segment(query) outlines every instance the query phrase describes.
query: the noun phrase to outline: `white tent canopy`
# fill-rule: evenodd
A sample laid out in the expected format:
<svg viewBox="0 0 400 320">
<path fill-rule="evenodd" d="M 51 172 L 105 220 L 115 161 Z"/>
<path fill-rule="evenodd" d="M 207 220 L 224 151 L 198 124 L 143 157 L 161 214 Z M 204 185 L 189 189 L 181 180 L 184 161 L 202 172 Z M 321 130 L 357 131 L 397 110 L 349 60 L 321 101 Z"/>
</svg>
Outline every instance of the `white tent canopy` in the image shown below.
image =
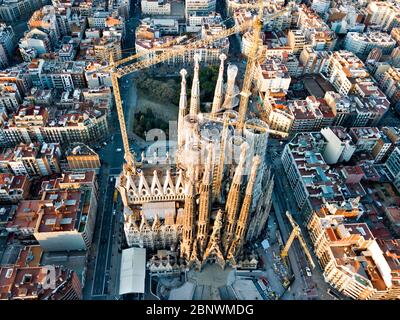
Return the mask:
<svg viewBox="0 0 400 320">
<path fill-rule="evenodd" d="M 121 264 L 120 280 L 119 293 L 121 295 L 131 293 L 144 293 L 145 287 L 145 281 L 146 259 L 146 249 L 142 248 L 130 248 L 122 251 Z"/>
</svg>

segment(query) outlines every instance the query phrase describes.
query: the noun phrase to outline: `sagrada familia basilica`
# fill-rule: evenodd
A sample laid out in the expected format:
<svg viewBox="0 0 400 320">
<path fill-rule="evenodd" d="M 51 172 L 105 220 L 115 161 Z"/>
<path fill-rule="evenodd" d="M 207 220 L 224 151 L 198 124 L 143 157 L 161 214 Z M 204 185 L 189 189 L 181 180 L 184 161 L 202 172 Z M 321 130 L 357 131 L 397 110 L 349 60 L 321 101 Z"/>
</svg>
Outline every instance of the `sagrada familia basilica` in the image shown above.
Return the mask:
<svg viewBox="0 0 400 320">
<path fill-rule="evenodd" d="M 187 73 L 185 69 L 181 70 L 181 88 L 177 129 L 177 147 L 173 153 L 147 159 L 143 154 L 133 171 L 125 167 L 118 179 L 117 184 L 124 206 L 124 228 L 128 245 L 147 248 L 152 263 L 160 263 L 156 256 L 159 251 L 174 253 L 177 258 L 174 263 L 187 270 L 195 266 L 200 270 L 207 263 L 218 263 L 223 269 L 227 264 L 234 267 L 246 262 L 258 263 L 250 257 L 246 244 L 259 237 L 264 227 L 270 210 L 273 179 L 269 168 L 264 162 L 268 136 L 268 125 L 256 118 L 247 120 L 243 129 L 237 130 L 238 114 L 234 109 L 239 104 L 239 88 L 234 84 L 238 69 L 234 64 L 227 67 L 227 81 L 224 85 L 224 61 L 227 57 L 222 53 L 218 78 L 215 88 L 215 93 L 210 113 L 200 113 L 199 57 L 195 56 L 194 72 L 190 100 L 187 97 L 186 79 Z"/>
</svg>

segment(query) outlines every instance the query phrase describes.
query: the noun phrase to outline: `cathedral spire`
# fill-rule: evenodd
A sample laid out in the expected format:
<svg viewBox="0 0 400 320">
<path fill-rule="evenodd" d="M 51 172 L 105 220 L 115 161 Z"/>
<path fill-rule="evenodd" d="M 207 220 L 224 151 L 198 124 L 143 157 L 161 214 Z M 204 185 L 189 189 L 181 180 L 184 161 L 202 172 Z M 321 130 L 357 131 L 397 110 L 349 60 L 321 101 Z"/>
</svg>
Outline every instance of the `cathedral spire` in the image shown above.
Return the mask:
<svg viewBox="0 0 400 320">
<path fill-rule="evenodd" d="M 194 68 L 194 73 L 191 92 L 190 111 L 190 115 L 197 115 L 200 109 L 200 90 L 199 71 L 199 67 L 200 55 L 195 53 L 194 58 L 195 65 Z"/>
<path fill-rule="evenodd" d="M 197 239 L 199 242 L 199 249 L 201 254 L 203 254 L 205 249 L 208 232 L 209 217 L 211 206 L 211 198 L 212 176 L 212 144 L 210 143 L 207 147 L 207 151 L 208 151 L 202 183 L 200 187 L 199 210 L 198 224 L 197 235 Z"/>
<path fill-rule="evenodd" d="M 246 159 L 246 154 L 247 146 L 244 142 L 241 146 L 241 152 L 240 156 L 239 163 L 236 168 L 234 176 L 229 191 L 226 203 L 226 209 L 225 207 L 226 215 L 226 220 L 224 233 L 223 238 L 223 247 L 226 253 L 233 239 L 235 224 L 239 207 L 239 198 L 242 179 L 243 171 L 244 164 Z"/>
<path fill-rule="evenodd" d="M 178 124 L 178 146 L 180 146 L 184 143 L 183 138 L 184 118 L 187 110 L 187 104 L 186 83 L 186 78 L 187 72 L 185 69 L 181 69 L 180 73 L 182 78 L 181 83 L 181 89 L 179 105 Z"/>
<path fill-rule="evenodd" d="M 195 188 L 194 169 L 193 165 L 188 168 L 188 177 L 185 188 L 185 196 L 183 224 L 182 234 L 181 251 L 180 253 L 182 257 L 187 258 L 185 259 L 190 260 L 194 229 L 195 207 Z"/>
<path fill-rule="evenodd" d="M 249 211 L 252 199 L 254 184 L 256 180 L 257 170 L 259 165 L 261 161 L 258 155 L 253 158 L 253 162 L 249 179 L 246 188 L 245 195 L 236 227 L 235 234 L 235 239 L 230 248 L 226 259 L 234 259 L 243 244 L 244 238 L 248 220 Z"/>
<path fill-rule="evenodd" d="M 235 89 L 235 81 L 238 71 L 238 67 L 235 65 L 230 65 L 228 66 L 227 75 L 227 82 L 225 98 L 224 102 L 223 107 L 227 109 L 231 109 L 234 107 Z"/>
<path fill-rule="evenodd" d="M 219 73 L 216 85 L 215 90 L 212 108 L 212 114 L 215 114 L 221 107 L 223 96 L 223 80 L 224 66 L 224 62 L 227 58 L 225 54 L 221 54 L 219 57 L 220 61 Z"/>
<path fill-rule="evenodd" d="M 213 226 L 212 233 L 205 252 L 203 258 L 202 264 L 205 264 L 209 258 L 215 258 L 216 262 L 223 268 L 225 268 L 225 260 L 220 247 L 221 241 L 221 231 L 223 224 L 223 210 L 219 209 Z"/>
<path fill-rule="evenodd" d="M 217 163 L 214 165 L 213 174 L 212 197 L 214 201 L 216 199 L 221 202 L 221 188 L 225 165 L 225 152 L 228 134 L 228 126 L 229 122 L 227 117 L 224 118 L 223 128 L 221 134 L 221 139 L 219 149 L 219 153 L 218 158 L 216 154 L 215 158 L 218 159 Z"/>
</svg>

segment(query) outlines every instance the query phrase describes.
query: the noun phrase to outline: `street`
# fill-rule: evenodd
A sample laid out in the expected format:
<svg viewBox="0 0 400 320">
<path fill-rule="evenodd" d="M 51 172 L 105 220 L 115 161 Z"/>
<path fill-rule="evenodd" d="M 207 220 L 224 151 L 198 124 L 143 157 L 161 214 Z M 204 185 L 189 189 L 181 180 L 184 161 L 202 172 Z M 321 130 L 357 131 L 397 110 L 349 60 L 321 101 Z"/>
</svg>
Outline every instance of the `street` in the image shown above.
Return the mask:
<svg viewBox="0 0 400 320">
<path fill-rule="evenodd" d="M 283 299 L 298 299 L 303 300 L 316 298 L 329 300 L 333 299 L 325 292 L 331 287 L 323 280 L 322 272 L 313 253 L 312 247 L 308 239 L 307 231 L 303 224 L 301 215 L 294 197 L 290 196 L 293 192 L 288 183 L 282 164 L 280 156 L 284 147 L 278 140 L 270 139 L 268 147 L 267 158 L 267 162 L 272 165 L 275 179 L 275 184 L 272 197 L 273 205 L 277 221 L 285 244 L 293 228 L 286 217 L 285 212 L 289 211 L 302 229 L 302 234 L 307 244 L 314 261 L 316 268 L 312 273 L 312 277 L 307 276 L 306 269 L 309 265 L 302 248 L 297 240 L 294 241 L 289 251 L 289 260 L 295 279 L 291 285 L 290 290 L 284 294 Z"/>
<path fill-rule="evenodd" d="M 112 232 L 114 227 L 115 221 L 113 218 L 113 198 L 115 179 L 111 177 L 106 189 L 105 204 L 103 201 L 103 218 L 101 222 L 101 231 L 100 242 L 97 248 L 96 263 L 95 268 L 93 285 L 92 290 L 92 296 L 104 295 L 108 293 L 108 285 L 110 264 L 110 260 L 111 256 L 109 255 L 111 243 L 110 239 L 112 239 Z"/>
<path fill-rule="evenodd" d="M 87 271 L 87 281 L 84 288 L 84 298 L 97 300 L 118 298 L 120 262 L 121 258 L 121 250 L 123 235 L 122 212 L 119 196 L 116 203 L 114 202 L 115 178 L 120 174 L 124 160 L 124 153 L 117 112 L 114 110 L 111 114 L 109 122 L 110 133 L 106 141 L 103 141 L 102 147 L 98 152 L 102 162 L 102 166 L 98 176 L 99 194 L 100 194 L 93 241 L 88 260 Z M 131 74 L 124 77 L 120 80 L 120 89 L 126 124 L 130 123 L 137 100 L 136 87 L 134 83 L 135 74 Z M 126 23 L 126 32 L 124 44 L 125 49 L 134 47 L 134 39 L 135 29 L 138 23 L 140 14 L 134 4 L 137 1 L 133 1 L 131 8 L 131 18 Z M 123 53 L 123 57 L 133 53 L 132 50 L 128 50 Z M 141 151 L 135 146 L 131 144 L 131 148 L 137 153 Z"/>
</svg>

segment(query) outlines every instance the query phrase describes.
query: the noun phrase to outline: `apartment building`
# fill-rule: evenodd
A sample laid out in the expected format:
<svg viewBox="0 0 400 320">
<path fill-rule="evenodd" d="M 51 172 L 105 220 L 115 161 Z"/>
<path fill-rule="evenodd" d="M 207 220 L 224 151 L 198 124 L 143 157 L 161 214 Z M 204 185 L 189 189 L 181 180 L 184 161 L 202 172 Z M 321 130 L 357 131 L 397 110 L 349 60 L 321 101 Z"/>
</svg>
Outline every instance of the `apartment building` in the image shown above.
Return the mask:
<svg viewBox="0 0 400 320">
<path fill-rule="evenodd" d="M 380 163 L 384 161 L 389 156 L 392 151 L 394 147 L 394 145 L 391 140 L 386 134 L 384 130 L 380 130 L 380 137 L 373 148 L 371 153 L 374 158 L 375 163 Z"/>
<path fill-rule="evenodd" d="M 32 81 L 29 75 L 28 70 L 28 63 L 23 63 L 8 69 L 0 71 L 0 84 L 4 85 L 12 83 L 16 85 L 19 91 L 21 97 L 27 94 L 32 86 Z"/>
<path fill-rule="evenodd" d="M 86 64 L 84 61 L 70 61 L 66 62 L 45 60 L 40 71 L 40 80 L 44 89 L 49 89 L 51 88 L 67 90 L 78 88 L 86 88 L 85 68 Z"/>
<path fill-rule="evenodd" d="M 341 94 L 331 91 L 326 91 L 324 98 L 326 102 L 330 107 L 335 116 L 334 125 L 336 126 L 353 127 L 364 127 L 377 125 L 381 119 L 389 109 L 390 104 L 385 95 L 369 80 L 365 82 L 359 81 L 354 87 L 354 94 L 346 95 Z"/>
<path fill-rule="evenodd" d="M 106 28 L 106 22 L 109 17 L 112 17 L 112 14 L 108 11 L 99 10 L 95 12 L 88 16 L 88 25 L 90 28 L 94 28 L 100 30 L 102 30 Z"/>
<path fill-rule="evenodd" d="M 147 15 L 170 15 L 171 13 L 171 2 L 168 0 L 141 0 L 141 6 L 142 14 Z"/>
<path fill-rule="evenodd" d="M 345 295 L 358 300 L 387 300 L 400 298 L 400 283 L 388 262 L 389 258 L 381 249 L 366 223 L 348 223 L 346 220 L 346 212 L 323 210 L 319 210 L 314 212 L 307 225 L 311 240 L 314 246 L 314 251 L 323 270 L 324 279 L 337 290 Z"/>
<path fill-rule="evenodd" d="M 281 94 L 286 95 L 288 89 L 289 89 L 291 78 L 289 74 L 288 69 L 281 59 L 277 58 L 267 58 L 263 63 L 257 62 L 254 77 L 259 91 L 263 92 L 267 92 L 271 95 L 277 94 Z"/>
<path fill-rule="evenodd" d="M 385 165 L 390 172 L 393 176 L 394 177 L 393 182 L 397 190 L 400 191 L 400 148 L 396 147 L 385 162 Z"/>
<path fill-rule="evenodd" d="M 385 95 L 374 82 L 370 79 L 360 79 L 355 82 L 354 91 L 355 96 L 354 99 L 356 106 L 357 116 L 354 120 L 353 126 L 376 126 L 388 111 L 390 107 L 390 103 Z"/>
<path fill-rule="evenodd" d="M 273 130 L 284 132 L 289 132 L 292 126 L 294 120 L 294 116 L 288 106 L 280 103 L 276 101 L 273 97 L 262 92 L 259 92 L 259 103 L 262 109 L 265 116 L 264 122 L 265 120 L 269 127 Z"/>
<path fill-rule="evenodd" d="M 320 14 L 322 14 L 326 13 L 329 9 L 331 4 L 331 1 L 329 0 L 312 0 L 311 4 L 311 8 L 316 12 Z"/>
<path fill-rule="evenodd" d="M 27 17 L 31 14 L 36 10 L 43 6 L 48 1 L 44 0 L 4 0 L 0 2 L 0 19 L 5 22 L 14 22 Z"/>
<path fill-rule="evenodd" d="M 383 55 L 389 55 L 396 46 L 396 42 L 389 34 L 382 32 L 376 31 L 374 32 L 361 33 L 355 32 L 348 32 L 345 39 L 344 48 L 349 51 L 352 52 L 362 59 L 365 59 L 371 51 L 376 48 L 381 49 Z"/>
<path fill-rule="evenodd" d="M 165 45 L 177 38 L 173 36 L 159 36 L 159 33 L 156 28 L 150 27 L 152 26 L 141 24 L 136 31 L 136 39 L 135 44 L 136 52 L 145 54 L 140 59 L 154 59 L 156 55 L 156 52 L 171 50 L 171 46 L 160 48 L 157 51 L 152 49 Z M 165 64 L 172 65 L 189 64 L 193 62 L 193 58 L 195 54 L 199 54 L 201 58 L 200 61 L 205 64 L 214 63 L 219 63 L 219 57 L 221 53 L 227 54 L 229 47 L 229 43 L 228 39 L 223 39 L 204 48 L 201 47 L 186 51 L 184 55 L 180 56 L 173 56 L 164 62 Z M 204 25 L 201 30 L 201 34 L 204 35 L 220 32 L 224 27 L 219 24 L 215 25 Z M 179 48 L 179 43 L 173 46 L 175 49 Z"/>
<path fill-rule="evenodd" d="M 110 73 L 105 72 L 102 70 L 102 65 L 98 63 L 94 62 L 90 62 L 92 63 L 87 63 L 85 70 L 85 76 L 87 83 L 88 88 L 91 89 L 102 88 L 106 87 L 110 88 L 112 85 Z"/>
<path fill-rule="evenodd" d="M 349 129 L 349 134 L 352 138 L 356 148 L 355 152 L 363 153 L 370 153 L 373 149 L 377 142 L 381 137 L 379 129 L 376 127 L 357 127 Z"/>
<path fill-rule="evenodd" d="M 343 50 L 333 52 L 328 61 L 326 69 L 326 73 L 327 77 L 330 82 L 340 94 L 344 95 L 348 95 L 353 90 L 355 85 L 356 79 L 364 79 L 369 78 L 369 74 L 366 69 L 363 62 L 356 56 L 351 52 Z"/>
<path fill-rule="evenodd" d="M 284 170 L 288 178 L 289 184 L 293 191 L 293 196 L 295 197 L 298 207 L 307 215 L 311 214 L 314 210 L 319 210 L 324 202 L 328 202 L 340 204 L 345 200 L 344 196 L 340 187 L 340 175 L 335 169 L 331 169 L 324 159 L 322 153 L 326 145 L 322 135 L 318 132 L 310 133 L 297 133 L 294 137 L 284 148 L 281 158 Z"/>
<path fill-rule="evenodd" d="M 384 127 L 382 128 L 381 129 L 381 136 L 384 136 L 385 140 L 384 142 L 380 143 L 379 143 L 374 147 L 378 150 L 375 151 L 378 152 L 380 145 L 382 149 L 386 149 L 385 147 L 389 144 L 390 144 L 389 148 L 387 148 L 386 152 L 379 160 L 377 155 L 376 161 L 379 162 L 386 162 L 387 159 L 391 154 L 396 147 L 400 146 L 400 129 L 396 127 Z"/>
<path fill-rule="evenodd" d="M 338 34 L 345 34 L 348 32 L 363 32 L 365 28 L 365 23 L 364 21 L 367 15 L 362 9 L 355 7 L 353 3 L 346 3 L 342 2 L 339 6 L 329 9 L 328 14 L 328 23 L 333 31 Z"/>
<path fill-rule="evenodd" d="M 193 13 L 204 13 L 215 12 L 216 10 L 216 0 L 186 0 L 185 3 L 185 15 L 188 20 L 189 15 Z"/>
<path fill-rule="evenodd" d="M 313 96 L 309 96 L 304 100 L 288 100 L 287 105 L 289 109 L 293 116 L 293 122 L 291 126 L 290 132 L 293 133 L 309 131 L 319 131 L 321 128 L 333 125 L 334 119 L 334 115 L 331 109 L 325 101 L 324 99 L 318 99 Z"/>
<path fill-rule="evenodd" d="M 321 128 L 321 134 L 326 142 L 326 146 L 323 151 L 322 155 L 326 163 L 330 165 L 342 162 L 348 162 L 356 150 L 356 146 L 355 146 L 351 136 L 346 132 L 345 128 L 341 127 L 330 127 L 326 128 Z"/>
<path fill-rule="evenodd" d="M 43 193 L 52 190 L 65 190 L 69 189 L 80 190 L 90 190 L 94 192 L 96 199 L 98 196 L 98 187 L 96 175 L 96 171 L 89 169 L 85 171 L 64 171 L 59 178 L 51 179 L 47 181 L 43 181 L 42 184 L 40 194 L 43 195 Z"/>
<path fill-rule="evenodd" d="M 130 1 L 128 0 L 109 0 L 109 9 L 110 9 L 117 14 L 125 19 L 127 19 L 129 18 L 130 6 Z"/>
<path fill-rule="evenodd" d="M 76 48 L 71 44 L 69 43 L 65 44 L 65 42 L 57 52 L 59 60 L 64 61 L 71 61 L 75 60 L 75 59 L 77 52 Z"/>
<path fill-rule="evenodd" d="M 13 148 L 6 149 L 3 153 L 4 157 L 0 159 L 1 172 L 9 172 L 16 175 L 39 176 L 45 176 L 60 172 L 60 165 L 59 160 L 61 156 L 61 152 L 59 144 L 49 144 L 45 143 L 41 145 L 36 143 L 28 145 L 20 144 Z"/>
<path fill-rule="evenodd" d="M 122 58 L 121 52 L 122 50 L 121 46 L 122 44 L 122 33 L 116 34 L 109 34 L 104 31 L 102 37 L 93 37 L 86 39 L 82 40 L 80 49 L 82 54 L 83 48 L 86 48 L 82 55 L 86 61 L 91 61 L 101 63 L 108 60 L 111 53 L 114 59 L 118 60 Z"/>
<path fill-rule="evenodd" d="M 380 87 L 386 95 L 390 100 L 393 105 L 397 105 L 400 100 L 400 69 L 398 68 L 390 67 L 382 76 L 380 79 L 379 84 Z"/>
<path fill-rule="evenodd" d="M 289 132 L 293 122 L 294 117 L 287 105 L 282 104 L 276 101 L 273 97 L 261 92 L 259 94 L 259 104 L 263 111 L 264 117 L 264 121 L 266 121 L 270 128 L 274 130 L 285 132 Z"/>
<path fill-rule="evenodd" d="M 0 173 L 0 203 L 17 203 L 22 200 L 28 198 L 31 184 L 29 178 L 24 175 L 15 175 L 7 173 Z"/>
<path fill-rule="evenodd" d="M 396 41 L 397 45 L 399 45 L 400 43 L 400 28 L 398 27 L 391 29 L 390 35 L 392 38 L 392 39 Z"/>
<path fill-rule="evenodd" d="M 24 266 L 8 265 L 0 268 L 0 285 L 2 288 L 0 295 L 0 300 L 81 300 L 83 296 L 82 293 L 82 286 L 78 277 L 75 271 L 59 266 L 48 265 L 44 266 Z"/>
<path fill-rule="evenodd" d="M 44 31 L 48 34 L 50 40 L 53 47 L 57 44 L 60 39 L 62 35 L 59 24 L 58 25 L 59 20 L 57 18 L 56 9 L 53 5 L 47 5 L 34 12 L 28 22 L 28 26 L 30 30 L 37 29 Z"/>
<path fill-rule="evenodd" d="M 11 82 L 12 83 L 0 83 L 0 107 L 7 109 L 7 111 L 11 113 L 16 111 L 19 107 L 19 106 L 22 102 L 22 98 L 19 90 L 16 84 Z"/>
<path fill-rule="evenodd" d="M 24 61 L 29 62 L 36 58 L 40 57 L 42 55 L 50 53 L 53 51 L 53 47 L 50 36 L 47 30 L 39 28 L 34 28 L 26 33 L 23 38 L 21 38 L 18 45 L 20 53 Z"/>
<path fill-rule="evenodd" d="M 317 51 L 310 47 L 304 47 L 300 54 L 299 59 L 300 62 L 303 66 L 303 74 L 318 74 L 326 71 L 327 64 L 330 58 L 331 52 L 325 51 Z"/>
<path fill-rule="evenodd" d="M 220 14 L 214 11 L 209 11 L 211 12 L 191 12 L 187 18 L 186 21 L 186 32 L 200 32 L 202 25 L 206 24 L 217 25 L 217 24 L 221 25 L 222 23 L 222 18 Z"/>
<path fill-rule="evenodd" d="M 15 34 L 13 29 L 12 26 L 8 26 L 5 24 L 0 24 L 0 67 L 4 69 L 5 68 L 9 65 L 13 57 L 16 43 Z"/>
<path fill-rule="evenodd" d="M 381 27 L 384 31 L 391 32 L 392 29 L 400 25 L 400 21 L 399 12 L 400 12 L 398 4 L 383 1 L 383 2 L 373 1 L 368 4 L 366 11 L 368 15 L 368 24 L 375 24 Z"/>
<path fill-rule="evenodd" d="M 107 114 L 105 110 L 93 109 L 71 112 L 65 110 L 57 112 L 50 118 L 45 108 L 36 106 L 22 107 L 14 117 L 0 127 L 0 131 L 4 136 L 8 145 L 17 144 L 21 142 L 29 144 L 36 141 L 41 142 L 67 144 L 75 142 L 81 142 L 85 143 L 97 141 L 103 137 L 108 133 L 108 125 Z"/>
<path fill-rule="evenodd" d="M 44 192 L 41 201 L 43 205 L 39 211 L 37 221 L 34 232 L 34 236 L 37 240 L 44 251 L 85 250 L 89 249 L 91 244 L 94 228 L 97 206 L 96 193 L 89 189 L 65 189 L 63 190 L 51 190 Z"/>
<path fill-rule="evenodd" d="M 66 158 L 70 169 L 76 171 L 84 171 L 92 169 L 95 170 L 99 170 L 101 166 L 100 157 L 96 152 L 86 145 L 81 143 L 76 143 L 71 146 L 71 148 L 66 151 Z"/>
<path fill-rule="evenodd" d="M 335 47 L 337 39 L 335 34 L 316 12 L 311 9 L 304 4 L 301 4 L 299 10 L 299 16 L 297 24 L 298 29 L 302 31 L 308 44 L 317 50 L 331 50 Z"/>
<path fill-rule="evenodd" d="M 33 236 L 38 219 L 38 212 L 43 208 L 43 203 L 39 200 L 27 200 L 25 199 L 18 202 L 16 210 L 14 214 L 8 222 L 6 226 L 6 230 L 10 233 L 17 234 L 19 236 L 28 238 Z"/>
</svg>

